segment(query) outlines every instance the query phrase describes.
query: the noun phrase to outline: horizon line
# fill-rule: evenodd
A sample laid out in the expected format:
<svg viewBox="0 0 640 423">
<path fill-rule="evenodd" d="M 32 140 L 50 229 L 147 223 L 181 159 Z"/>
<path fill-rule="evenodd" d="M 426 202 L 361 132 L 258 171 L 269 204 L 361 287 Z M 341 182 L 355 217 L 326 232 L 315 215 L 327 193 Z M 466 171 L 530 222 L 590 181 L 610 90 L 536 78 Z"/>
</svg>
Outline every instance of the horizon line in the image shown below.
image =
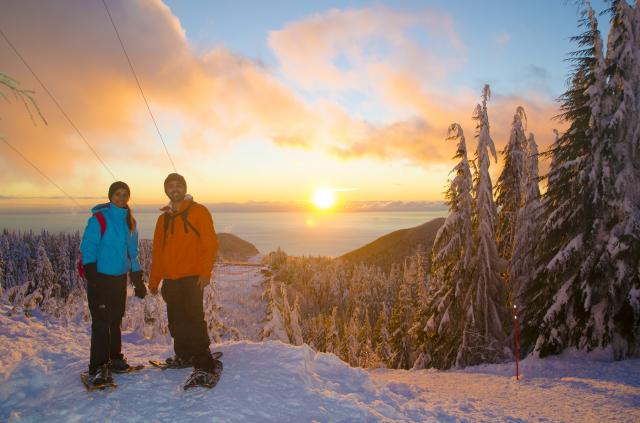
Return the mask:
<svg viewBox="0 0 640 423">
<path fill-rule="evenodd" d="M 444 200 L 409 201 L 391 200 L 364 200 L 362 201 L 351 201 L 337 204 L 330 212 L 379 212 L 442 211 L 449 208 Z M 235 202 L 200 202 L 214 212 L 303 212 L 316 211 L 311 202 L 307 201 L 257 201 Z M 44 214 L 66 212 L 80 212 L 77 206 L 38 204 L 21 205 L 17 204 L 4 204 L 0 201 L 0 214 L 29 213 L 40 213 Z M 156 212 L 167 203 L 136 204 L 131 208 L 136 212 Z M 8 200 L 6 196 L 0 196 L 0 200 Z M 81 205 L 89 207 L 93 206 L 88 203 Z M 48 197 L 45 199 L 54 199 Z"/>
</svg>

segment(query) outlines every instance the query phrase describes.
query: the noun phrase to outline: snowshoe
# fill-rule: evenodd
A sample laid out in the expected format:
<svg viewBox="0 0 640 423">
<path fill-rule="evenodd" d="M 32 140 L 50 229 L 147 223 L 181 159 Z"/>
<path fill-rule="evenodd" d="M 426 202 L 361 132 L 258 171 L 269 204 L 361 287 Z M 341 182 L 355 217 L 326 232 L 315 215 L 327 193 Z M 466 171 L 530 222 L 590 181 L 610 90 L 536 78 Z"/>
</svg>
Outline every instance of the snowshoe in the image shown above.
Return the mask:
<svg viewBox="0 0 640 423">
<path fill-rule="evenodd" d="M 112 378 L 111 373 L 107 365 L 103 365 L 93 374 L 88 371 L 82 372 L 80 376 L 82 382 L 85 386 L 87 390 L 92 391 L 97 389 L 102 390 L 109 387 L 114 388 L 118 387 Z"/>
<path fill-rule="evenodd" d="M 129 367 L 124 370 L 116 371 L 114 369 L 113 373 L 123 374 L 127 373 L 131 373 L 139 371 L 145 368 L 145 365 L 141 364 L 137 364 L 139 365 L 129 365 Z"/>
<path fill-rule="evenodd" d="M 169 369 L 178 369 L 187 368 L 192 366 L 191 360 L 187 360 L 177 356 L 176 356 L 165 359 L 165 361 L 155 360 L 149 360 L 149 363 L 156 367 L 164 370 Z"/>
<path fill-rule="evenodd" d="M 191 361 L 184 360 L 177 356 L 169 358 L 164 361 L 156 360 L 149 360 L 149 363 L 155 367 L 165 370 L 168 369 L 179 369 L 191 367 L 193 365 Z M 222 352 L 215 352 L 211 354 L 214 359 L 218 359 L 222 356 Z"/>
<path fill-rule="evenodd" d="M 218 382 L 221 376 L 223 368 L 222 362 L 218 360 L 214 360 L 214 364 L 213 369 L 209 370 L 199 369 L 195 369 L 185 383 L 183 387 L 185 391 L 186 390 L 195 387 L 200 387 L 213 388 Z"/>
<path fill-rule="evenodd" d="M 126 358 L 122 357 L 124 358 L 120 358 L 112 359 L 109 363 L 109 369 L 114 373 L 128 373 L 138 371 L 144 368 L 144 365 L 138 365 L 132 366 L 127 362 Z"/>
<path fill-rule="evenodd" d="M 160 369 L 165 370 L 170 368 L 165 361 L 157 360 L 149 360 L 148 362 L 153 366 Z"/>
</svg>

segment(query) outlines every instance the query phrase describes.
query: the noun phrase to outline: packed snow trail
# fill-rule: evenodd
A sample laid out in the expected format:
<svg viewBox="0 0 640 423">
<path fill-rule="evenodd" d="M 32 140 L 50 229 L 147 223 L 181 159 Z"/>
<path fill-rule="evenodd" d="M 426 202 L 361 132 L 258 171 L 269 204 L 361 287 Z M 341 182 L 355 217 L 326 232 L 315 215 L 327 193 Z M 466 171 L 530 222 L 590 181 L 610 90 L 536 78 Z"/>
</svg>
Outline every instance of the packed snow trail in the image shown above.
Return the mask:
<svg viewBox="0 0 640 423">
<path fill-rule="evenodd" d="M 361 421 L 402 419 L 398 404 L 389 405 L 373 386 L 366 371 L 351 368 L 331 354 L 317 354 L 307 347 L 295 347 L 276 342 L 254 343 L 248 342 L 226 343 L 215 347 L 224 353 L 225 371 L 216 388 L 183 392 L 182 384 L 189 374 L 190 369 L 164 371 L 150 368 L 134 374 L 113 375 L 119 386 L 116 390 L 87 392 L 78 379 L 79 373 L 86 368 L 89 340 L 87 325 L 73 324 L 67 328 L 50 324 L 22 315 L 7 317 L 8 307 L 2 307 L 0 319 L 0 359 L 2 383 L 0 387 L 0 420 L 19 421 L 82 421 L 91 420 L 150 421 L 200 421 L 204 419 L 220 421 L 333 421 L 356 420 Z M 170 345 L 148 342 L 125 335 L 124 350 L 132 364 L 142 362 L 149 358 L 166 356 L 172 352 Z"/>
<path fill-rule="evenodd" d="M 115 375 L 119 387 L 112 391 L 87 392 L 80 382 L 78 374 L 87 366 L 89 343 L 89 323 L 73 322 L 67 327 L 48 322 L 40 316 L 26 317 L 21 312 L 8 317 L 9 307 L 3 304 L 0 308 L 0 421 L 50 421 L 63 422 L 86 421 L 173 421 L 272 422 L 414 421 L 640 421 L 640 360 L 607 361 L 593 355 L 571 354 L 544 360 L 527 359 L 522 362 L 523 381 L 515 381 L 512 364 L 471 367 L 462 371 L 438 371 L 364 370 L 350 367 L 332 354 L 316 353 L 306 346 L 297 347 L 274 341 L 256 343 L 247 341 L 223 343 L 212 347 L 223 352 L 224 372 L 216 388 L 183 391 L 182 384 L 189 374 L 190 369 L 172 370 L 145 369 L 138 373 Z M 132 363 L 141 363 L 150 358 L 164 358 L 173 352 L 170 344 L 146 340 L 128 332 L 123 339 L 124 351 Z"/>
<path fill-rule="evenodd" d="M 220 317 L 223 323 L 230 328 L 235 328 L 239 339 L 258 341 L 265 314 L 265 305 L 261 298 L 263 278 L 260 267 L 236 265 L 218 265 L 215 269 L 215 278 L 218 296 L 218 303 L 221 308 Z M 250 261 L 259 262 L 261 256 L 256 256 Z"/>
</svg>

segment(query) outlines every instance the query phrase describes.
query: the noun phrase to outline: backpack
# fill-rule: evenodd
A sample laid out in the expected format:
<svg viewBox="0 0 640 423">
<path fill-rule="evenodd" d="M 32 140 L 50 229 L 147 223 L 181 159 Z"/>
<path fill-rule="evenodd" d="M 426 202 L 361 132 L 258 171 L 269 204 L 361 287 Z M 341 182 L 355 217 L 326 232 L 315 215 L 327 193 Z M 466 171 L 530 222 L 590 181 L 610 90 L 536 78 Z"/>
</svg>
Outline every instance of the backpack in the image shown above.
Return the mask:
<svg viewBox="0 0 640 423">
<path fill-rule="evenodd" d="M 102 237 L 106 230 L 106 219 L 101 211 L 98 211 L 92 215 L 97 219 L 100 226 L 100 236 Z M 83 264 L 81 251 L 78 251 L 76 263 L 76 267 L 78 274 L 81 278 L 86 278 L 86 273 Z"/>
<path fill-rule="evenodd" d="M 189 233 L 189 227 L 199 239 L 200 238 L 200 234 L 198 230 L 188 220 L 188 215 L 190 208 L 196 203 L 192 201 L 187 208 L 180 213 L 176 214 L 165 213 L 164 218 L 163 249 L 165 245 L 167 237 L 167 233 L 170 225 L 172 235 L 174 232 L 174 227 L 175 221 L 177 216 L 181 216 L 184 228 L 185 233 Z"/>
</svg>

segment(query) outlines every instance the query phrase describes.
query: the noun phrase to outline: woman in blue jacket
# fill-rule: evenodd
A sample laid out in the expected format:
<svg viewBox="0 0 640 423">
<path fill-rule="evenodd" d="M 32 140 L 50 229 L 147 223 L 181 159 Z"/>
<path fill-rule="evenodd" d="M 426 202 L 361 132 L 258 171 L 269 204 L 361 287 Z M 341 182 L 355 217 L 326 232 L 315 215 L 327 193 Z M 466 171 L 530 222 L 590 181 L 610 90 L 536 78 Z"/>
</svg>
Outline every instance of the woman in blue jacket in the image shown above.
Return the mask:
<svg viewBox="0 0 640 423">
<path fill-rule="evenodd" d="M 87 296 L 92 320 L 89 371 L 89 378 L 92 384 L 99 385 L 112 382 L 111 372 L 121 373 L 128 371 L 129 365 L 121 351 L 121 322 L 125 312 L 127 273 L 135 287 L 135 295 L 143 299 L 146 291 L 138 258 L 138 235 L 135 222 L 131 210 L 127 205 L 130 197 L 130 189 L 126 183 L 118 181 L 111 185 L 108 193 L 109 203 L 96 205 L 92 210 L 92 215 L 85 229 L 80 247 L 87 285 Z"/>
</svg>

